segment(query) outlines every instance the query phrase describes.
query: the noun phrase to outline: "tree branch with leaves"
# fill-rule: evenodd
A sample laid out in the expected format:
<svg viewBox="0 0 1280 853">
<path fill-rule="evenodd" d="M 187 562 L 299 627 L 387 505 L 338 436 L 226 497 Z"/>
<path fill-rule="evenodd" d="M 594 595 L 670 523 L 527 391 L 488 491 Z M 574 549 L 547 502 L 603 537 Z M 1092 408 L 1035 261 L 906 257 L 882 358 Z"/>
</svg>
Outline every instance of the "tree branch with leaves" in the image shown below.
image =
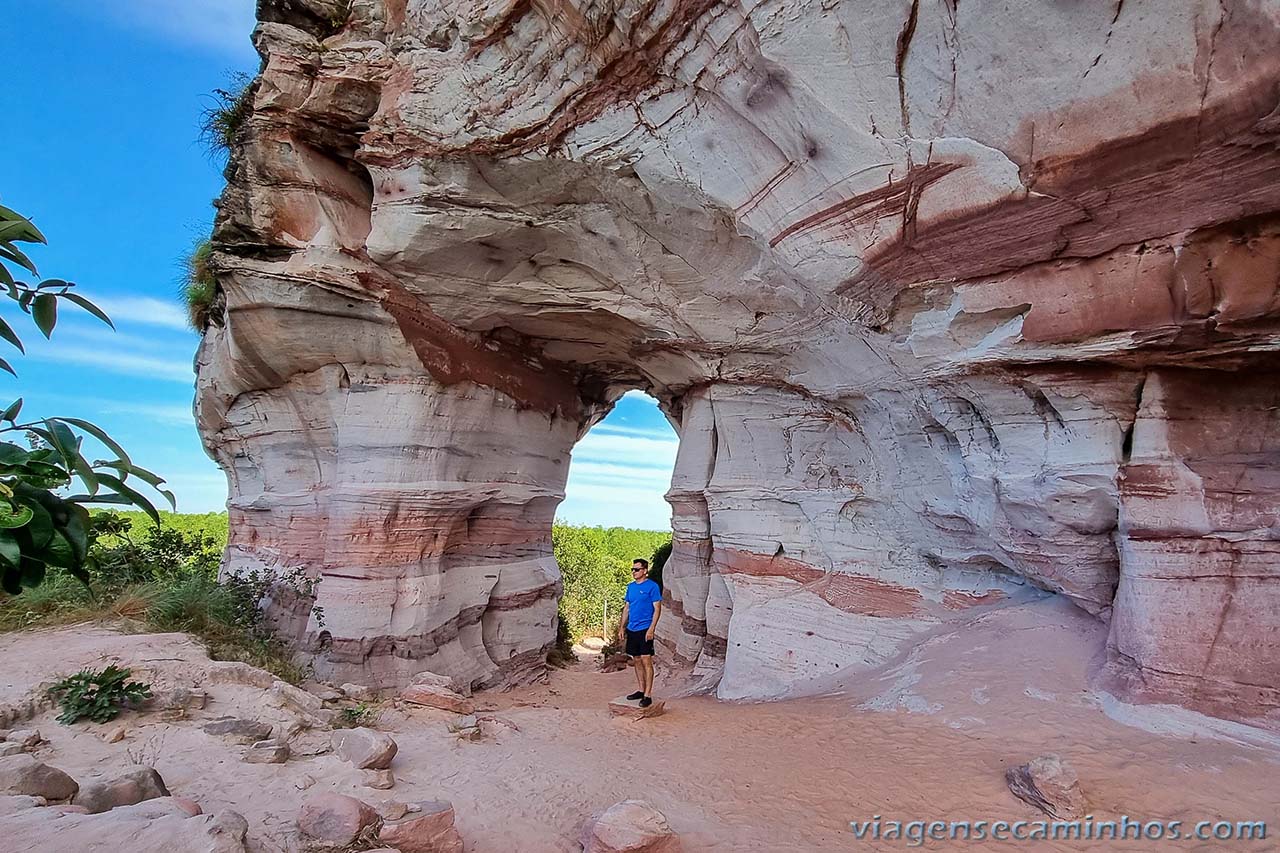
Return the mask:
<svg viewBox="0 0 1280 853">
<path fill-rule="evenodd" d="M 42 583 L 50 566 L 62 568 L 87 584 L 91 565 L 89 504 L 114 504 L 141 508 L 159 526 L 160 516 L 152 502 L 138 489 L 150 486 L 176 508 L 175 498 L 158 475 L 134 464 L 121 446 L 96 424 L 77 418 L 55 416 L 22 421 L 23 398 L 19 397 L 0 413 L 0 588 L 12 595 Z M 0 293 L 10 298 L 48 340 L 52 338 L 62 302 L 74 305 L 115 329 L 108 315 L 76 291 L 74 282 L 46 278 L 32 285 L 15 277 L 25 271 L 38 278 L 37 267 L 17 244 L 46 244 L 45 237 L 28 218 L 0 205 Z M 97 440 L 115 459 L 88 461 L 82 453 L 85 435 Z M 24 354 L 22 339 L 5 319 L 0 316 L 0 338 Z M 9 361 L 0 357 L 0 369 L 18 376 Z M 26 440 L 25 447 L 13 440 Z"/>
</svg>

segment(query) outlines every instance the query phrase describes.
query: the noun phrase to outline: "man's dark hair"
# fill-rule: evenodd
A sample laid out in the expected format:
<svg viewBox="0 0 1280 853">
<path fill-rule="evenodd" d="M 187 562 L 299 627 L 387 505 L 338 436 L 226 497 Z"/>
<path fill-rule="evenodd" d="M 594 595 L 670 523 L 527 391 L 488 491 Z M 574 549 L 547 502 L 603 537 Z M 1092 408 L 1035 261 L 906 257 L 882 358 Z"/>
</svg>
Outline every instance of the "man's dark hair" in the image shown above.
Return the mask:
<svg viewBox="0 0 1280 853">
<path fill-rule="evenodd" d="M 633 566 L 635 563 L 639 563 L 647 570 L 649 567 L 649 563 L 647 559 L 641 558 L 635 558 L 633 561 Z"/>
</svg>

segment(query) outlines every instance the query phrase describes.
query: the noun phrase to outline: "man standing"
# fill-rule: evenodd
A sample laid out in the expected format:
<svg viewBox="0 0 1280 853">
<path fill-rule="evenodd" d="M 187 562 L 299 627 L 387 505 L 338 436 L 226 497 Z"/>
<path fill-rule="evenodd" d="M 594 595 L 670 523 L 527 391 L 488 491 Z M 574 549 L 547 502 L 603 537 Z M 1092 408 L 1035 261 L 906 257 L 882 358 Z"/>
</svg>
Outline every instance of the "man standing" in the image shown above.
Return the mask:
<svg viewBox="0 0 1280 853">
<path fill-rule="evenodd" d="M 639 690 L 627 696 L 628 700 L 639 700 L 640 707 L 647 707 L 652 704 L 651 693 L 654 676 L 653 662 L 655 629 L 661 612 L 661 588 L 652 580 L 648 579 L 648 560 L 638 558 L 633 561 L 632 571 L 633 579 L 626 589 L 626 600 L 619 627 L 619 640 L 625 631 L 625 651 L 632 658 Z"/>
</svg>

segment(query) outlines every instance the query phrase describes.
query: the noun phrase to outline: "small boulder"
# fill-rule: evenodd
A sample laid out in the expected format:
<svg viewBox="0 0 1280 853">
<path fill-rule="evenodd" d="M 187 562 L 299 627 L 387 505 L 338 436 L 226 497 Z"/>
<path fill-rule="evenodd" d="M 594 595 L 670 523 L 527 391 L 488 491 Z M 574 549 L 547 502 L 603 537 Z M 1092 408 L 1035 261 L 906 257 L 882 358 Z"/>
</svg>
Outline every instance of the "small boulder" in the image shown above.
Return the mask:
<svg viewBox="0 0 1280 853">
<path fill-rule="evenodd" d="M 265 764 L 281 764 L 286 762 L 290 756 L 290 748 L 287 742 L 271 739 L 257 742 L 250 747 L 243 756 L 243 760 L 248 763 Z"/>
<path fill-rule="evenodd" d="M 337 701 L 343 698 L 344 694 L 342 690 L 327 684 L 311 681 L 303 683 L 302 688 L 318 698 L 323 702 L 330 702 Z"/>
<path fill-rule="evenodd" d="M 344 683 L 339 688 L 341 694 L 357 702 L 368 702 L 376 700 L 378 695 L 376 690 L 368 686 L 351 683 Z"/>
<path fill-rule="evenodd" d="M 79 788 L 75 780 L 61 770 L 47 765 L 24 753 L 16 755 L 0 758 L 0 793 L 17 794 L 40 797 L 51 801 L 69 799 L 75 796 Z"/>
<path fill-rule="evenodd" d="M 405 853 L 463 853 L 463 841 L 454 825 L 454 812 L 451 803 L 444 801 L 417 802 L 418 809 L 400 820 L 384 823 L 378 835 L 378 841 Z"/>
<path fill-rule="evenodd" d="M 381 790 L 388 790 L 394 787 L 395 781 L 392 771 L 388 769 L 361 770 L 362 784 L 366 787 Z"/>
<path fill-rule="evenodd" d="M 429 672 L 418 675 L 410 685 L 401 691 L 400 698 L 408 703 L 450 711 L 463 715 L 473 714 L 475 710 L 474 702 L 454 688 L 452 679 Z"/>
<path fill-rule="evenodd" d="M 386 733 L 363 727 L 349 729 L 341 729 L 334 732 L 331 741 L 335 752 L 339 757 L 360 769 L 385 769 L 389 767 L 398 749 L 396 742 Z"/>
<path fill-rule="evenodd" d="M 482 731 L 476 716 L 472 714 L 459 717 L 455 720 L 448 724 L 449 731 L 454 734 L 461 740 L 478 741 L 482 739 Z"/>
<path fill-rule="evenodd" d="M 9 743 L 16 743 L 27 749 L 33 748 L 39 745 L 43 740 L 42 736 L 39 730 L 35 729 L 26 729 L 24 730 L 15 730 L 11 731 L 5 740 Z"/>
<path fill-rule="evenodd" d="M 229 717 L 215 720 L 205 724 L 201 729 L 207 734 L 225 737 L 242 744 L 251 745 L 257 742 L 269 739 L 273 728 L 268 724 L 253 720 Z"/>
<path fill-rule="evenodd" d="M 606 673 L 625 670 L 630 666 L 630 658 L 624 653 L 615 653 L 605 656 L 602 660 L 600 665 L 601 671 Z"/>
<path fill-rule="evenodd" d="M 665 701 L 661 699 L 654 699 L 648 707 L 640 707 L 638 700 L 633 701 L 627 699 L 623 696 L 610 701 L 608 707 L 612 715 L 636 720 L 660 716 L 665 712 Z"/>
<path fill-rule="evenodd" d="M 154 768 L 140 767 L 110 779 L 98 779 L 87 781 L 79 790 L 72 801 L 74 805 L 84 807 L 93 815 L 121 806 L 133 805 L 153 798 L 168 797 L 169 793 L 159 773 Z"/>
<path fill-rule="evenodd" d="M 202 808 L 198 803 L 191 799 L 183 797 L 174 796 L 170 798 L 174 806 L 184 811 L 191 816 L 196 816 L 202 814 Z"/>
<path fill-rule="evenodd" d="M 580 838 L 584 853 L 678 853 L 681 848 L 678 835 L 672 830 L 663 814 L 644 801 L 628 800 L 616 804 L 603 812 L 593 816 L 584 825 Z"/>
<path fill-rule="evenodd" d="M 21 744 L 8 742 L 4 742 L 0 744 L 0 757 L 26 753 L 26 749 Z"/>
<path fill-rule="evenodd" d="M 162 711 L 189 710 L 202 710 L 206 708 L 209 698 L 208 693 L 202 690 L 178 687 L 156 693 L 144 704 L 150 708 Z"/>
<path fill-rule="evenodd" d="M 1008 769 L 1005 775 L 1010 791 L 1018 798 L 1056 819 L 1063 820 L 1075 820 L 1084 816 L 1087 807 L 1076 772 L 1057 755 L 1045 755 L 1015 768 Z"/>
<path fill-rule="evenodd" d="M 373 807 L 353 797 L 331 792 L 322 792 L 308 798 L 301 806 L 297 820 L 299 831 L 306 837 L 327 845 L 340 847 L 352 844 L 368 829 L 379 823 L 380 817 Z"/>
<path fill-rule="evenodd" d="M 110 744 L 119 742 L 125 739 L 127 732 L 126 727 L 122 726 L 115 726 L 103 735 L 103 740 Z"/>
</svg>

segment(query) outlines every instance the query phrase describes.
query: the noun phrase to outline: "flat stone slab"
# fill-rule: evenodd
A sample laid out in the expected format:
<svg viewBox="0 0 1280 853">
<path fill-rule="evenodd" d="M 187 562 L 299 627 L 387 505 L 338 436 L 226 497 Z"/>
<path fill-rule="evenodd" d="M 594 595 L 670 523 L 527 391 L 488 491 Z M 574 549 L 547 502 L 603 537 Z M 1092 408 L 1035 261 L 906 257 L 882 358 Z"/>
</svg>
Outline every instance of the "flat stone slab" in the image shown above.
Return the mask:
<svg viewBox="0 0 1280 853">
<path fill-rule="evenodd" d="M 647 707 L 640 707 L 639 700 L 627 700 L 624 695 L 610 701 L 608 705 L 609 710 L 612 715 L 636 720 L 663 715 L 665 709 L 665 700 L 654 698 L 651 705 Z"/>
</svg>

